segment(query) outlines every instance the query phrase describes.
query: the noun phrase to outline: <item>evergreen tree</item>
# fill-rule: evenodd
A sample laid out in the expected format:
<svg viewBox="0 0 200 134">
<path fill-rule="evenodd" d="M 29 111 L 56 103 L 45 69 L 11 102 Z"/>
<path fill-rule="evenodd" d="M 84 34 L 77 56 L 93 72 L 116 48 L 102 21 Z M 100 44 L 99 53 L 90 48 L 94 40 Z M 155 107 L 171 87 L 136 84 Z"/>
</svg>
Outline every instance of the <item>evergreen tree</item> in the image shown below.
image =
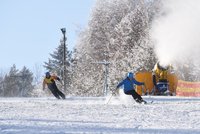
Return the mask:
<svg viewBox="0 0 200 134">
<path fill-rule="evenodd" d="M 151 45 L 151 41 L 149 38 L 149 33 L 148 35 L 149 27 L 149 21 L 147 16 L 146 16 L 144 8 L 139 4 L 139 5 L 135 7 L 135 9 L 126 15 L 122 20 L 115 28 L 115 32 L 113 33 L 111 47 L 115 49 L 110 49 L 110 50 L 114 50 L 117 52 L 112 56 L 113 61 L 111 65 L 111 68 L 110 73 L 112 81 L 113 81 L 117 78 L 118 80 L 128 72 L 133 71 L 131 72 L 136 72 L 142 70 L 146 70 L 150 71 L 152 69 L 155 62 L 155 55 L 153 51 L 153 45 Z M 117 83 L 112 83 L 115 84 Z"/>
<path fill-rule="evenodd" d="M 109 79 L 109 84 L 117 85 L 115 83 L 129 71 L 133 71 L 135 72 L 144 67 L 148 70 L 152 69 L 155 63 L 155 57 L 153 49 L 151 42 L 149 38 L 149 25 L 151 22 L 155 11 L 153 1 L 149 1 L 143 0 L 143 2 L 140 0 L 111 0 L 107 1 L 97 0 L 96 5 L 92 12 L 90 22 L 89 20 L 88 26 L 80 35 L 80 37 L 76 46 L 77 50 L 74 59 L 75 57 L 76 64 L 74 65 L 73 80 L 73 84 L 75 88 L 76 93 L 83 95 L 88 95 L 99 96 L 103 95 L 103 89 L 104 75 L 105 71 L 103 65 L 97 63 L 106 61 L 110 62 Z"/>
<path fill-rule="evenodd" d="M 64 51 L 64 44 L 62 44 L 58 46 L 55 51 L 51 54 L 50 53 L 51 59 L 50 57 L 48 62 L 44 62 L 44 66 L 48 71 L 56 74 L 62 78 L 63 81 L 63 69 L 64 53 L 63 55 Z M 71 85 L 70 84 L 71 74 L 72 67 L 71 69 L 72 63 L 72 53 L 71 51 L 67 51 L 67 47 L 66 50 L 66 72 L 65 77 L 66 75 L 67 86 Z"/>
<path fill-rule="evenodd" d="M 123 17 L 128 11 L 128 9 L 132 8 L 130 5 L 131 0 L 112 0 L 106 1 L 98 0 L 95 7 L 92 12 L 91 19 L 88 24 L 88 28 L 80 34 L 80 39 L 79 39 L 76 47 L 77 51 L 76 50 L 75 58 L 77 62 L 74 69 L 73 81 L 72 83 L 75 88 L 78 95 L 90 95 L 101 96 L 103 95 L 104 77 L 105 70 L 104 69 L 104 64 L 98 64 L 105 61 L 109 61 L 109 53 L 110 38 L 113 32 L 116 25 L 120 22 Z"/>
<path fill-rule="evenodd" d="M 200 67 L 199 69 L 200 65 L 200 62 L 196 60 L 192 59 L 192 57 L 188 57 L 184 59 L 184 60 L 184 64 L 182 64 L 183 62 L 181 61 L 176 61 L 176 63 L 172 65 L 176 66 L 175 67 L 176 73 L 177 74 L 179 79 L 187 81 L 195 82 L 200 81 Z"/>
<path fill-rule="evenodd" d="M 33 74 L 25 67 L 20 71 L 17 69 L 15 65 L 13 65 L 10 70 L 8 74 L 6 74 L 3 83 L 3 92 L 4 90 L 3 96 L 14 97 L 20 96 L 21 97 L 28 96 L 30 93 L 34 88 L 32 84 L 33 80 Z"/>
<path fill-rule="evenodd" d="M 20 90 L 19 85 L 20 85 L 18 76 L 19 70 L 15 67 L 17 66 L 13 65 L 10 70 L 9 73 L 10 74 L 6 74 L 4 80 L 4 96 L 14 97 L 15 96 L 19 96 Z"/>
<path fill-rule="evenodd" d="M 19 77 L 19 81 L 20 85 L 19 83 L 20 93 L 21 93 L 20 96 L 29 96 L 31 92 L 34 88 L 33 84 L 32 86 L 33 80 L 33 74 L 30 70 L 25 67 L 23 67 L 23 69 L 19 72 L 18 77 Z"/>
<path fill-rule="evenodd" d="M 3 96 L 4 92 L 4 80 L 2 76 L 0 76 L 0 96 Z"/>
</svg>

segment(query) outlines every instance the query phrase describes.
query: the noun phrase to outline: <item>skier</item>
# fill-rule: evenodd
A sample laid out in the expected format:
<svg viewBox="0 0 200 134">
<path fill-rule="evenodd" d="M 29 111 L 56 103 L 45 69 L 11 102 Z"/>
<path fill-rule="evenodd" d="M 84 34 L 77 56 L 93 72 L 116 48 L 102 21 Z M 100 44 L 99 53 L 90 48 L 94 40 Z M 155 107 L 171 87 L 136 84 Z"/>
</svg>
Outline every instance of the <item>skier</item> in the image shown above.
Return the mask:
<svg viewBox="0 0 200 134">
<path fill-rule="evenodd" d="M 63 100 L 64 98 L 65 100 L 65 95 L 58 89 L 56 84 L 55 81 L 56 80 L 57 80 L 62 83 L 59 77 L 55 76 L 56 75 L 51 76 L 49 72 L 46 72 L 46 75 L 43 81 L 43 89 L 44 91 L 45 87 L 46 84 L 54 96 L 58 99 L 60 99 L 61 96 Z"/>
<path fill-rule="evenodd" d="M 131 72 L 129 72 L 126 78 L 120 82 L 117 86 L 116 90 L 123 85 L 124 87 L 124 93 L 127 95 L 132 95 L 133 99 L 138 103 L 146 103 L 144 104 L 148 103 L 144 100 L 142 98 L 135 90 L 134 88 L 134 84 L 137 85 L 144 85 L 144 83 L 136 81 L 134 77 L 134 74 Z"/>
</svg>

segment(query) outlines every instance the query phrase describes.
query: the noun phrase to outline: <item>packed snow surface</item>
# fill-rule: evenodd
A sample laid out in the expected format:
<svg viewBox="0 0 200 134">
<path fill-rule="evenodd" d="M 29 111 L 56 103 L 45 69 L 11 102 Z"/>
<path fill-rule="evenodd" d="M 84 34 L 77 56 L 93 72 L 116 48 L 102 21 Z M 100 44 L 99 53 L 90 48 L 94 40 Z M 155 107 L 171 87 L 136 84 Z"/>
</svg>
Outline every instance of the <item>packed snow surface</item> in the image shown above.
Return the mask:
<svg viewBox="0 0 200 134">
<path fill-rule="evenodd" d="M 54 98 L 0 98 L 0 134 L 32 134 L 30 133 L 38 134 L 67 134 L 73 133 L 96 134 L 110 133 L 114 134 L 118 133 L 123 134 L 128 134 L 132 133 L 141 134 L 196 134 L 200 134 L 200 98 L 165 97 L 161 96 L 157 97 L 147 96 L 143 98 L 149 102 L 147 105 L 135 103 L 129 95 L 127 99 L 119 97 L 112 97 L 109 103 L 107 104 L 110 96 L 106 97 L 67 97 L 66 100 L 57 100 Z M 153 99 L 152 105 L 150 103 Z"/>
</svg>

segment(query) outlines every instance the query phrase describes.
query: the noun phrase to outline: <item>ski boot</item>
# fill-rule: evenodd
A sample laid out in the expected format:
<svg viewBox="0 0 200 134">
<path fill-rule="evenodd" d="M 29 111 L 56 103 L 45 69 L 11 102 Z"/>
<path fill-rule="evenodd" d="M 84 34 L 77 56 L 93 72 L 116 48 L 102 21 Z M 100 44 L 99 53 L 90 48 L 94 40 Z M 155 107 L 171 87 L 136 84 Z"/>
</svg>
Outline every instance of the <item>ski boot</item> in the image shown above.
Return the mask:
<svg viewBox="0 0 200 134">
<path fill-rule="evenodd" d="M 147 102 L 146 101 L 142 99 L 142 100 L 139 101 L 143 104 L 147 104 Z"/>
<path fill-rule="evenodd" d="M 137 99 L 135 99 L 136 102 L 140 104 L 141 102 L 141 100 Z"/>
</svg>

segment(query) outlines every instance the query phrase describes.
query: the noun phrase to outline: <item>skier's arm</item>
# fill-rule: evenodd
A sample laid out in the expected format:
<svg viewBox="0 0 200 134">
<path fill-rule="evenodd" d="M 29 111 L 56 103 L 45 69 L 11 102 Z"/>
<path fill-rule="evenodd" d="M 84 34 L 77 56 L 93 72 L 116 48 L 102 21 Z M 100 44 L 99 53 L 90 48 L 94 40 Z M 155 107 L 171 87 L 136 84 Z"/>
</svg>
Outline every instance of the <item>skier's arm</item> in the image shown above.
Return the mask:
<svg viewBox="0 0 200 134">
<path fill-rule="evenodd" d="M 123 85 L 124 84 L 124 80 L 122 81 L 117 85 L 116 89 L 117 89 Z"/>
<path fill-rule="evenodd" d="M 63 84 L 60 78 L 59 77 L 55 77 L 57 78 L 55 79 L 59 81 L 62 86 Z"/>
<path fill-rule="evenodd" d="M 56 80 L 61 81 L 59 77 L 56 77 Z"/>
<path fill-rule="evenodd" d="M 134 79 L 133 78 L 133 83 L 137 85 L 144 85 L 144 83 L 143 82 L 139 82 Z"/>
</svg>

